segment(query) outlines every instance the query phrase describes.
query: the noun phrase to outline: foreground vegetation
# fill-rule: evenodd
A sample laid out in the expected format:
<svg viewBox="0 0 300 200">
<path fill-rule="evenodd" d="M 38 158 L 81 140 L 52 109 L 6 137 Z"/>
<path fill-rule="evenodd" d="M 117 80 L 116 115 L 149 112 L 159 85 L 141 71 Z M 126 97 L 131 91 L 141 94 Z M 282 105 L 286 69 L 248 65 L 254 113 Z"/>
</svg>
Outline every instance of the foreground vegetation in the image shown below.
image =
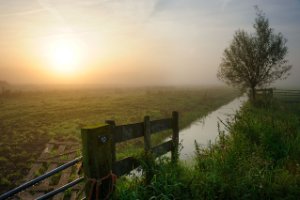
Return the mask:
<svg viewBox="0 0 300 200">
<path fill-rule="evenodd" d="M 196 151 L 196 164 L 192 167 L 179 164 L 175 166 L 164 159 L 159 160 L 156 164 L 144 167 L 146 171 L 150 169 L 156 172 L 151 184 L 146 186 L 142 182 L 144 181 L 137 177 L 129 180 L 122 178 L 117 185 L 116 199 L 298 199 L 300 195 L 300 104 L 285 104 L 281 102 L 261 101 L 254 105 L 246 104 L 243 108 L 236 116 L 235 121 L 229 124 L 229 135 L 224 135 L 220 130 L 220 136 L 214 145 L 207 147 L 201 147 L 195 143 Z"/>
<path fill-rule="evenodd" d="M 146 88 L 124 89 L 79 89 L 49 90 L 18 92 L 11 92 L 0 95 L 0 178 L 0 194 L 11 188 L 16 186 L 23 182 L 23 178 L 27 173 L 31 163 L 39 156 L 48 141 L 53 137 L 63 141 L 63 138 L 77 140 L 79 143 L 80 128 L 86 125 L 95 125 L 109 119 L 115 120 L 117 124 L 122 124 L 142 121 L 145 115 L 151 116 L 151 119 L 156 119 L 170 117 L 172 111 L 177 110 L 180 114 L 180 128 L 188 126 L 191 122 L 233 99 L 238 93 L 230 89 L 222 87 L 205 87 L 201 88 Z M 127 150 L 126 154 L 141 143 L 140 141 L 133 141 L 125 145 Z M 118 150 L 124 154 L 124 149 L 121 145 Z M 154 138 L 157 142 L 163 138 Z"/>
</svg>

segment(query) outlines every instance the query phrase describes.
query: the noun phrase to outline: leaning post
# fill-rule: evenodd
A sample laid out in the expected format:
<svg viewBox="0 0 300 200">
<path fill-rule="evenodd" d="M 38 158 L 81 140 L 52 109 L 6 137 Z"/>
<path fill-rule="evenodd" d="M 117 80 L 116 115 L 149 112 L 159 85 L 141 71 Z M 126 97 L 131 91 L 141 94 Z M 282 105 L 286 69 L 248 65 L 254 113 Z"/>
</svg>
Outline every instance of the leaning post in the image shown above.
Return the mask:
<svg viewBox="0 0 300 200">
<path fill-rule="evenodd" d="M 86 184 L 85 190 L 85 194 L 87 199 L 105 199 L 109 197 L 113 190 L 114 179 L 113 175 L 111 171 L 112 167 L 112 155 L 111 144 L 112 140 L 111 127 L 110 125 L 105 125 L 95 128 L 87 128 L 81 129 L 82 144 L 83 168 Z"/>
<path fill-rule="evenodd" d="M 172 114 L 172 128 L 173 132 L 172 137 L 173 145 L 171 155 L 171 159 L 173 163 L 176 163 L 178 159 L 179 154 L 178 150 L 179 144 L 179 115 L 177 111 L 173 111 Z"/>
</svg>

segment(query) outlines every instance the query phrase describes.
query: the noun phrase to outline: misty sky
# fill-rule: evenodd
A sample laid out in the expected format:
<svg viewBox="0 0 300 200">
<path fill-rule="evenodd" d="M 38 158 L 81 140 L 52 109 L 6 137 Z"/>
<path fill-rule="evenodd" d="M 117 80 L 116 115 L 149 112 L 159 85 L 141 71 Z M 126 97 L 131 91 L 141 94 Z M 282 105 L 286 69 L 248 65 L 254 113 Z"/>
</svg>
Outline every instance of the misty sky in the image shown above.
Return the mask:
<svg viewBox="0 0 300 200">
<path fill-rule="evenodd" d="M 287 45 L 289 49 L 288 59 L 293 66 L 289 79 L 280 83 L 287 86 L 300 83 L 298 76 L 300 75 L 300 0 L 195 0 L 25 0 L 16 0 L 12 1 L 0 0 L 0 79 L 15 83 L 70 83 L 144 85 L 195 85 L 221 83 L 216 79 L 216 74 L 224 49 L 229 45 L 235 31 L 243 28 L 251 33 L 255 15 L 254 5 L 258 5 L 265 13 L 276 33 L 281 32 L 288 40 Z M 77 67 L 75 72 L 68 74 L 53 70 L 49 58 L 51 45 L 59 43 L 58 41 L 68 41 L 76 46 Z"/>
</svg>

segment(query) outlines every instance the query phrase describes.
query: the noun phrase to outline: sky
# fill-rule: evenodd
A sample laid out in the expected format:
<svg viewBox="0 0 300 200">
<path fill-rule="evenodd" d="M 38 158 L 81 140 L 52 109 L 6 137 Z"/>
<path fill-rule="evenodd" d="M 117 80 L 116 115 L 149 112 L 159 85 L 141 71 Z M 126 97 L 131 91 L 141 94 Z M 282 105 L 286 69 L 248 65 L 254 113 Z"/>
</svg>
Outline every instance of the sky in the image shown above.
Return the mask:
<svg viewBox="0 0 300 200">
<path fill-rule="evenodd" d="M 293 66 L 290 78 L 277 84 L 284 86 L 299 85 L 298 77 L 300 73 L 300 0 L 154 0 L 16 0 L 12 1 L 0 0 L 0 79 L 17 84 L 90 84 L 123 85 L 202 85 L 221 84 L 216 75 L 225 48 L 229 46 L 235 32 L 240 29 L 252 32 L 255 15 L 254 5 L 258 5 L 265 13 L 276 33 L 281 32 L 288 40 L 287 45 L 289 49 L 288 57 L 289 63 Z"/>
</svg>

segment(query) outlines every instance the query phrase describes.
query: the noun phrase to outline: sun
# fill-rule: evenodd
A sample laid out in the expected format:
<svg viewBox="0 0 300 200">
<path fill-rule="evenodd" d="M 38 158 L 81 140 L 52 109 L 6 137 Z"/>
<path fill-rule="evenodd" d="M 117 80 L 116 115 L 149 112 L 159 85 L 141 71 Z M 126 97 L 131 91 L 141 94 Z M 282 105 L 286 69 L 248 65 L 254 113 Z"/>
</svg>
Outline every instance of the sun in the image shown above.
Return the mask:
<svg viewBox="0 0 300 200">
<path fill-rule="evenodd" d="M 83 54 L 82 49 L 78 41 L 73 39 L 59 38 L 61 39 L 56 39 L 47 41 L 46 46 L 45 44 L 44 54 L 47 60 L 48 65 L 52 71 L 53 71 L 60 74 L 66 75 L 70 75 L 76 73 L 79 69 L 82 64 L 82 60 Z"/>
<path fill-rule="evenodd" d="M 60 44 L 58 45 L 52 49 L 51 54 L 52 63 L 54 68 L 59 71 L 65 72 L 69 72 L 73 70 L 75 65 L 77 64 L 77 57 L 75 54 L 74 50 L 71 46 L 64 44 Z"/>
</svg>

